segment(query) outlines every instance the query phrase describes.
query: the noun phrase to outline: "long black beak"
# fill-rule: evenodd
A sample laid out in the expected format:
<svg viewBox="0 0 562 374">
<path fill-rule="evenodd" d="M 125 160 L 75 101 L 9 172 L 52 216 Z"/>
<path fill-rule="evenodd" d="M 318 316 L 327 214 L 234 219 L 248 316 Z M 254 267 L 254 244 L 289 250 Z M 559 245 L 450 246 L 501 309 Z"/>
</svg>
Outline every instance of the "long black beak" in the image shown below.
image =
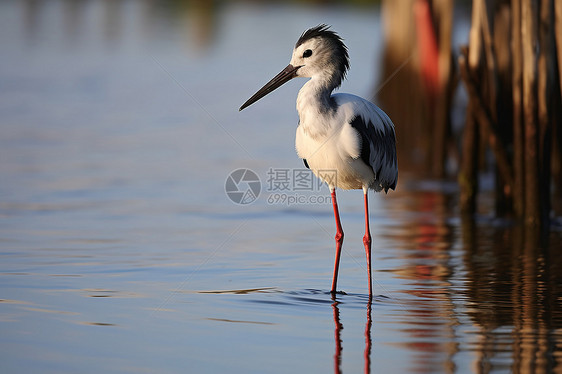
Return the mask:
<svg viewBox="0 0 562 374">
<path fill-rule="evenodd" d="M 296 76 L 296 72 L 301 66 L 294 67 L 294 66 L 290 64 L 285 68 L 277 75 L 267 83 L 258 91 L 243 104 L 239 109 L 240 111 L 254 103 L 260 99 L 273 91 Z"/>
</svg>

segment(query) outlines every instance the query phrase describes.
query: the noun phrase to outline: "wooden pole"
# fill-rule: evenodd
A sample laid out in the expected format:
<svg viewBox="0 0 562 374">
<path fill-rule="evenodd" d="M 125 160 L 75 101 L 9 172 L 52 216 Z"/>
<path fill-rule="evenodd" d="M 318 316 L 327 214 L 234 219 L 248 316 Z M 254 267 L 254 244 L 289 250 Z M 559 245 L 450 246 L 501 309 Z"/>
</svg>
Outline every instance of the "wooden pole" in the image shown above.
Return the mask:
<svg viewBox="0 0 562 374">
<path fill-rule="evenodd" d="M 489 145 L 494 154 L 499 171 L 506 184 L 506 193 L 510 194 L 513 188 L 513 180 L 511 168 L 508 156 L 501 139 L 499 139 L 494 128 L 494 124 L 490 114 L 485 105 L 472 79 L 466 63 L 460 57 L 459 62 L 459 67 L 463 81 L 467 90 L 474 114 L 482 131 L 485 131 L 488 135 Z"/>
<path fill-rule="evenodd" d="M 479 124 L 475 115 L 475 105 L 473 96 L 469 92 L 469 97 L 466 115 L 465 126 L 463 130 L 462 143 L 461 163 L 458 175 L 458 181 L 460 189 L 460 207 L 462 213 L 469 214 L 475 214 L 477 206 L 477 197 L 479 189 L 478 172 L 478 164 L 480 144 Z M 476 72 L 480 64 L 482 48 L 481 47 L 481 23 L 482 19 L 480 16 L 481 9 L 485 6 L 483 0 L 474 0 L 472 6 L 471 26 L 469 34 L 469 44 L 468 48 L 461 48 L 461 54 L 458 59 L 459 69 L 465 82 L 471 80 L 471 72 Z"/>
<path fill-rule="evenodd" d="M 514 180 L 513 201 L 515 214 L 520 218 L 524 218 L 525 199 L 524 195 L 525 187 L 525 180 L 524 175 L 525 171 L 524 162 L 524 136 L 522 110 L 522 71 L 521 26 L 521 0 L 512 0 L 511 4 L 512 16 L 512 26 L 511 30 L 512 40 L 511 44 L 512 58 L 512 88 L 513 110 L 513 160 Z"/>
<path fill-rule="evenodd" d="M 472 6 L 471 26 L 469 34 L 468 68 L 474 72 L 480 63 L 481 53 L 481 23 L 482 21 L 481 12 L 485 5 L 483 0 L 474 0 Z"/>
<path fill-rule="evenodd" d="M 438 36 L 438 88 L 435 101 L 434 130 L 432 142 L 433 143 L 432 152 L 433 152 L 432 169 L 433 175 L 440 178 L 444 177 L 446 172 L 447 150 L 447 143 L 450 125 L 450 105 L 452 93 L 452 70 L 451 65 L 452 47 L 451 43 L 454 0 L 433 0 L 433 14 L 437 24 Z"/>
<path fill-rule="evenodd" d="M 552 119 L 551 101 L 552 95 L 552 87 L 555 82 L 549 82 L 548 78 L 554 76 L 554 44 L 552 31 L 554 30 L 554 7 L 553 0 L 542 0 L 540 7 L 540 23 L 538 39 L 539 43 L 538 68 L 537 86 L 539 139 L 538 138 L 539 154 L 539 197 L 540 219 L 541 224 L 547 224 L 549 219 L 550 211 L 550 187 L 551 171 Z"/>
<path fill-rule="evenodd" d="M 559 84 L 558 87 L 554 87 L 554 93 L 553 98 L 554 102 L 552 116 L 554 123 L 552 127 L 553 133 L 553 141 L 552 166 L 553 176 L 556 187 L 553 192 L 558 199 L 562 199 L 562 1 L 554 1 L 554 18 L 554 32 L 557 55 L 556 56 L 557 64 L 554 78 L 558 77 Z"/>
<path fill-rule="evenodd" d="M 555 33 L 555 38 L 557 53 L 558 69 L 559 77 L 560 91 L 562 91 L 562 1 L 554 1 Z"/>
<path fill-rule="evenodd" d="M 533 1 L 529 0 L 522 0 L 521 15 L 522 66 L 524 133 L 525 190 L 525 222 L 530 225 L 535 226 L 540 224 L 539 182 L 538 134 L 537 117 L 537 69 L 536 62 L 535 44 L 537 32 L 537 10 Z"/>
<path fill-rule="evenodd" d="M 467 115 L 462 140 L 462 153 L 461 164 L 458 176 L 458 181 L 460 189 L 460 208 L 462 213 L 467 214 L 475 214 L 477 206 L 477 199 L 479 187 L 478 178 L 478 160 L 479 140 L 478 127 L 473 113 L 472 104 L 469 102 L 467 109 Z M 463 59 L 462 63 L 467 64 L 463 56 L 458 59 Z"/>
</svg>

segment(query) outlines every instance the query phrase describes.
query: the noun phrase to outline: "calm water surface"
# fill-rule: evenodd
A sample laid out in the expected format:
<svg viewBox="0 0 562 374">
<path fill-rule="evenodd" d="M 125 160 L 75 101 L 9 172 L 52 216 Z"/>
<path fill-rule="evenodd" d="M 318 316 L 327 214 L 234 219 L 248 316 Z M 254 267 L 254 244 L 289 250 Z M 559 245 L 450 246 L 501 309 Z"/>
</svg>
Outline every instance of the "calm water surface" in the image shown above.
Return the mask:
<svg viewBox="0 0 562 374">
<path fill-rule="evenodd" d="M 347 39 L 353 66 L 344 90 L 368 96 L 376 82 L 382 35 L 377 9 L 275 7 L 222 4 L 218 9 L 158 6 L 151 2 L 23 2 L 0 2 L 2 59 L 0 65 L 0 371 L 4 373 L 177 373 L 238 373 L 332 372 L 453 373 L 562 372 L 562 284 L 561 232 L 554 230 L 543 241 L 519 227 L 481 215 L 473 221 L 458 217 L 455 184 L 420 181 L 402 173 L 397 192 L 371 197 L 375 297 L 368 299 L 364 253 L 361 191 L 343 192 L 338 196 L 346 235 L 336 299 L 330 297 L 334 227 L 327 187 L 312 185 L 311 190 L 275 190 L 270 184 L 271 170 L 293 172 L 303 168 L 292 147 L 297 119 L 294 102 L 300 81 L 292 82 L 256 106 L 238 114 L 237 107 L 288 62 L 294 41 L 304 29 L 322 22 L 329 23 Z M 254 169 L 262 184 L 261 194 L 252 205 L 235 205 L 225 194 L 225 180 L 237 168 Z M 272 199 L 280 192 L 306 199 L 295 204 Z"/>
</svg>

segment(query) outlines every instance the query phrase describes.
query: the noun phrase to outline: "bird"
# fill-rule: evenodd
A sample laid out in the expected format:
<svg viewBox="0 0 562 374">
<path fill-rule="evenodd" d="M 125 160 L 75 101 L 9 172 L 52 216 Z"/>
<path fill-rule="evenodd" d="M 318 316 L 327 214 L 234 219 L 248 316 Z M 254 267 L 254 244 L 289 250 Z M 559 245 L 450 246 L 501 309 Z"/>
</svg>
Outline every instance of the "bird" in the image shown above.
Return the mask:
<svg viewBox="0 0 562 374">
<path fill-rule="evenodd" d="M 331 292 L 333 296 L 337 293 L 338 272 L 344 236 L 336 196 L 336 189 L 362 189 L 364 194 L 365 233 L 363 239 L 367 261 L 368 282 L 369 296 L 372 297 L 371 243 L 368 202 L 368 190 L 378 192 L 396 188 L 398 176 L 395 127 L 388 115 L 372 102 L 355 95 L 343 93 L 332 93 L 335 89 L 339 88 L 346 77 L 350 64 L 348 49 L 341 37 L 326 24 L 320 24 L 303 32 L 295 44 L 289 64 L 238 108 L 240 112 L 292 79 L 299 77 L 308 78 L 298 93 L 296 104 L 299 120 L 296 131 L 295 146 L 297 154 L 308 168 L 329 187 L 336 225 L 336 247 Z"/>
</svg>

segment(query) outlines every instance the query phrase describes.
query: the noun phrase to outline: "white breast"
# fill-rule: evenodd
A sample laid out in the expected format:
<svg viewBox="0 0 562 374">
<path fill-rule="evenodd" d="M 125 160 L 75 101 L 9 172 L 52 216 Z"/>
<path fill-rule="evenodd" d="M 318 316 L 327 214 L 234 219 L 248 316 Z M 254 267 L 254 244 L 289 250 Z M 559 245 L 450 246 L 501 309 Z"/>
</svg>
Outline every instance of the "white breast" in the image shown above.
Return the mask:
<svg viewBox="0 0 562 374">
<path fill-rule="evenodd" d="M 315 175 L 332 187 L 347 189 L 361 189 L 364 185 L 368 186 L 374 178 L 374 174 L 371 168 L 360 159 L 361 139 L 357 131 L 347 123 L 340 119 L 339 125 L 331 126 L 325 136 L 311 136 L 306 125 L 301 124 L 297 127 L 296 136 L 296 150 L 299 157 L 305 159 Z M 336 121 L 332 117 L 329 121 Z"/>
</svg>

